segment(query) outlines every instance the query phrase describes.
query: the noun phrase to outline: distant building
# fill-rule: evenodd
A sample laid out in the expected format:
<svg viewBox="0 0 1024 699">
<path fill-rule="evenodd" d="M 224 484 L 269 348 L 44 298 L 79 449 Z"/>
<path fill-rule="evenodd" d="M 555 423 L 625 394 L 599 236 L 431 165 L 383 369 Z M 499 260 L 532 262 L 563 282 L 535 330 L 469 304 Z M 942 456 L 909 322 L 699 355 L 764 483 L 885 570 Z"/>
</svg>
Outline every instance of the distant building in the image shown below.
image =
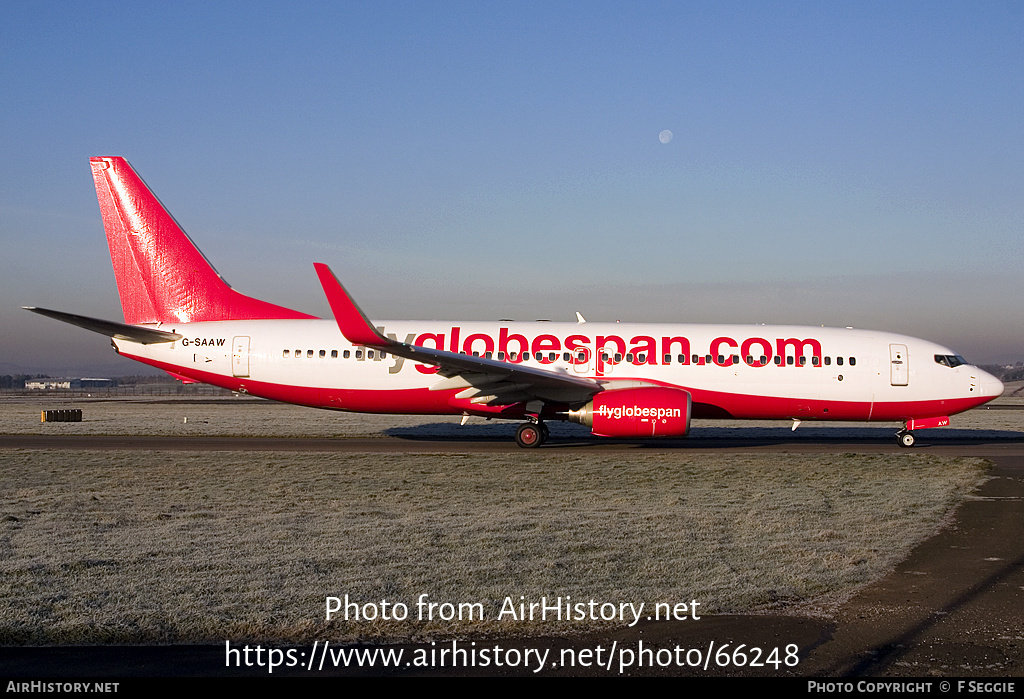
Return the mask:
<svg viewBox="0 0 1024 699">
<path fill-rule="evenodd" d="M 110 388 L 118 386 L 116 379 L 102 378 L 44 378 L 40 379 L 25 380 L 25 388 L 31 390 L 74 390 L 89 389 Z"/>
</svg>

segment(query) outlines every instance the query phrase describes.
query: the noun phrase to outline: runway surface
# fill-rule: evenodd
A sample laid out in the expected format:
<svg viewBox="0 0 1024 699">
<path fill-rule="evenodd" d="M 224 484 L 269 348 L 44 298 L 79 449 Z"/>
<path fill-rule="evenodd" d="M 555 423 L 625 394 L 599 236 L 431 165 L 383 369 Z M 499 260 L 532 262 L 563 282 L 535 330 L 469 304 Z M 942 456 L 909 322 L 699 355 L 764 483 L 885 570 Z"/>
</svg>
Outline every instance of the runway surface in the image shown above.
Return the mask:
<svg viewBox="0 0 1024 699">
<path fill-rule="evenodd" d="M 137 435 L 26 435 L 0 435 L 0 449 L 50 449 L 89 450 L 131 449 L 146 450 L 328 452 L 367 453 L 484 453 L 521 452 L 508 437 L 473 437 L 457 439 L 429 434 L 371 438 L 190 437 Z M 596 438 L 552 438 L 539 449 L 553 450 L 621 451 L 626 450 L 663 451 L 753 451 L 808 453 L 907 453 L 889 437 L 876 436 L 880 430 L 871 430 L 868 436 L 851 438 L 852 430 L 837 430 L 837 437 L 808 437 L 795 432 L 776 430 L 773 436 L 746 436 L 742 434 L 733 438 L 700 438 L 645 440 L 615 440 Z M 919 432 L 914 452 L 954 456 L 990 457 L 1004 455 L 1024 455 L 1024 433 L 990 431 L 978 437 L 966 429 L 937 436 L 930 440 L 926 432 Z M 775 436 L 781 431 L 787 436 Z"/>
<path fill-rule="evenodd" d="M 973 437 L 967 432 L 932 438 L 922 431 L 915 451 L 947 456 L 981 456 L 995 463 L 989 480 L 958 510 L 955 523 L 921 545 L 890 575 L 860 592 L 828 620 L 779 614 L 703 617 L 700 622 L 663 622 L 578 638 L 506 640 L 507 648 L 589 648 L 649 644 L 657 648 L 708 648 L 710 643 L 769 648 L 798 644 L 800 651 L 797 667 L 656 667 L 626 672 L 633 675 L 904 676 L 1016 676 L 1024 673 L 1024 633 L 1020 629 L 1024 598 L 1024 436 L 1019 432 L 989 432 Z M 282 451 L 465 453 L 519 451 L 506 439 L 375 438 L 371 439 L 321 439 L 52 435 L 0 435 L 0 449 Z M 262 675 L 260 668 L 225 669 L 225 648 L 5 648 L 3 674 L 10 676 L 167 676 Z M 658 441 L 552 440 L 541 449 L 588 450 L 670 450 L 731 452 L 850 453 L 902 453 L 895 440 L 870 437 L 802 438 L 799 432 L 786 436 Z M 406 668 L 387 671 L 380 669 L 335 669 L 324 675 L 438 674 Z M 548 669 L 541 674 L 616 675 L 597 667 Z M 532 675 L 525 667 L 486 671 L 460 670 L 453 674 Z M 274 675 L 306 675 L 305 670 L 280 668 Z"/>
</svg>

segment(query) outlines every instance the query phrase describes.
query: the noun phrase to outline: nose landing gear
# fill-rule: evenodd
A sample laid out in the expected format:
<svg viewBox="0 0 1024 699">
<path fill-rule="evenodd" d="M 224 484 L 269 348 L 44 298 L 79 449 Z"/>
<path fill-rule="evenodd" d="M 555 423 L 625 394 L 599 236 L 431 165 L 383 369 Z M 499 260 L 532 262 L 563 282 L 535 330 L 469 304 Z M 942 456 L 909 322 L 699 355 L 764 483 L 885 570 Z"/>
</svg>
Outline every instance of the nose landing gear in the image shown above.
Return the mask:
<svg viewBox="0 0 1024 699">
<path fill-rule="evenodd" d="M 909 448 L 914 446 L 916 439 L 913 433 L 908 430 L 902 430 L 897 433 L 897 442 L 902 447 Z"/>
</svg>

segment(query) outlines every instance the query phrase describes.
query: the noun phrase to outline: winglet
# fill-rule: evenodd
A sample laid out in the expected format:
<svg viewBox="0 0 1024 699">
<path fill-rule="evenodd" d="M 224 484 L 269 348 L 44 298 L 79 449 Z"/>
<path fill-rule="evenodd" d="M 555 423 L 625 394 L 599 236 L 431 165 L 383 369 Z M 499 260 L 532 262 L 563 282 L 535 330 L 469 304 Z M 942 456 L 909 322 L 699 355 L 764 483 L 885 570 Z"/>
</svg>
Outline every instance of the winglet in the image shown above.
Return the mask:
<svg viewBox="0 0 1024 699">
<path fill-rule="evenodd" d="M 356 304 L 328 266 L 322 263 L 313 263 L 324 291 L 337 323 L 344 337 L 354 344 L 377 346 L 388 346 L 393 342 L 381 335 L 367 318 L 360 308 Z"/>
</svg>

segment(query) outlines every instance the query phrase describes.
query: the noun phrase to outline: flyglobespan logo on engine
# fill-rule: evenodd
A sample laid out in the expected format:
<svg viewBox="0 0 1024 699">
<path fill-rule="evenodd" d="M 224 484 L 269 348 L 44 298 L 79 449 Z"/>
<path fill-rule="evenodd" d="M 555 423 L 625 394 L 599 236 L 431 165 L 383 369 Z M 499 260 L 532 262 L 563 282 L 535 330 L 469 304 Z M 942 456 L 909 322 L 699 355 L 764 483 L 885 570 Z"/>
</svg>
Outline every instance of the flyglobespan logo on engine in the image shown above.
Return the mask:
<svg viewBox="0 0 1024 699">
<path fill-rule="evenodd" d="M 602 416 L 610 419 L 635 418 L 652 418 L 656 419 L 679 418 L 682 414 L 680 408 L 662 408 L 646 407 L 637 405 L 629 406 L 609 406 L 603 405 L 598 408 L 596 412 Z"/>
</svg>

